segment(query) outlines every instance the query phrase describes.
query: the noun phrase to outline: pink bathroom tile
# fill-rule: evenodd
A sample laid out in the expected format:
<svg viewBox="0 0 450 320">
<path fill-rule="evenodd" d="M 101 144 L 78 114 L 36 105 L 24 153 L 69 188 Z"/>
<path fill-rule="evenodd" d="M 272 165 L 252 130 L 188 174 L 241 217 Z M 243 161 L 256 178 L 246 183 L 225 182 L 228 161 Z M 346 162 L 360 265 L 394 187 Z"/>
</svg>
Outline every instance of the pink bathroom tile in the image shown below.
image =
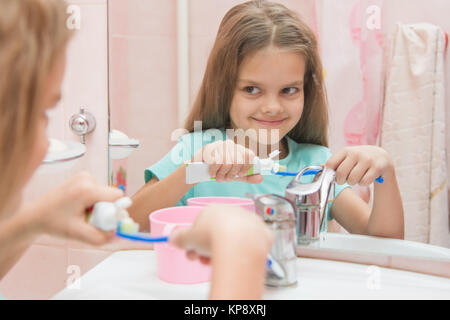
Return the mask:
<svg viewBox="0 0 450 320">
<path fill-rule="evenodd" d="M 40 236 L 35 240 L 33 244 L 46 246 L 66 248 L 68 243 L 68 239 L 53 236 L 44 234 Z"/>
<path fill-rule="evenodd" d="M 129 58 L 129 42 L 127 37 L 113 37 L 110 38 L 110 92 L 109 100 L 110 106 L 110 125 L 111 129 L 119 130 L 123 132 L 127 132 L 129 114 L 127 106 L 129 105 L 130 86 L 129 69 L 129 65 L 133 62 Z"/>
<path fill-rule="evenodd" d="M 109 9 L 111 20 L 111 24 L 110 34 L 115 35 L 150 36 L 167 36 L 176 37 L 176 0 L 167 0 L 163 1 L 157 0 L 109 0 Z"/>
<path fill-rule="evenodd" d="M 82 19 L 81 30 L 78 30 L 69 45 L 67 59 L 67 67 L 63 87 L 63 98 L 65 106 L 65 117 L 67 122 L 71 116 L 79 111 L 82 106 L 96 118 L 96 127 L 94 133 L 86 136 L 86 145 L 87 151 L 85 155 L 77 164 L 77 170 L 88 170 L 96 178 L 99 183 L 108 184 L 108 171 L 107 167 L 108 155 L 108 99 L 107 30 L 106 3 L 102 5 L 94 4 L 81 4 Z M 80 138 L 71 132 L 67 124 L 65 134 L 66 139 L 80 141 Z"/>
<path fill-rule="evenodd" d="M 115 0 L 109 0 L 108 5 L 109 28 L 109 32 L 110 36 L 119 35 L 124 35 L 128 34 L 129 30 L 129 8 L 131 1 Z"/>
<path fill-rule="evenodd" d="M 127 172 L 127 194 L 131 195 L 139 189 L 144 183 L 144 169 L 151 163 L 164 155 L 171 148 L 170 139 L 172 131 L 177 128 L 177 89 L 176 42 L 173 38 L 165 36 L 137 37 L 132 36 L 128 37 L 113 37 L 111 43 L 112 47 L 111 60 L 113 64 L 118 63 L 111 68 L 112 73 L 110 85 L 112 89 L 110 104 L 111 112 L 111 128 L 121 130 L 131 138 L 140 140 L 140 147 L 134 151 L 127 160 L 126 168 Z M 117 167 L 116 160 L 112 160 L 113 165 Z"/>
<path fill-rule="evenodd" d="M 229 9 L 237 5 L 241 4 L 245 1 L 235 0 L 206 1 L 202 0 L 189 0 L 189 20 L 190 36 L 216 36 L 220 23 Z M 301 1 L 295 0 L 279 0 L 277 2 L 296 12 L 303 17 L 307 23 L 311 23 L 310 19 L 312 11 L 311 10 L 313 0 L 305 0 Z"/>
<path fill-rule="evenodd" d="M 111 252 L 113 252 L 125 250 L 153 250 L 153 245 L 150 243 L 135 241 L 130 241 L 130 240 L 117 237 L 112 241 L 106 244 L 101 246 L 100 249 Z"/>
<path fill-rule="evenodd" d="M 450 261 L 435 259 L 427 259 L 411 257 L 392 256 L 389 265 L 390 268 L 405 270 L 409 271 L 422 273 L 439 276 L 443 277 L 450 278 Z"/>
<path fill-rule="evenodd" d="M 132 241 L 118 237 L 115 237 L 109 242 L 103 245 L 97 246 L 90 245 L 82 242 L 71 240 L 68 243 L 68 249 L 73 250 L 85 251 L 83 250 L 91 251 L 99 251 L 111 253 L 116 251 L 125 250 L 152 250 L 153 246 L 147 243 L 135 241 Z"/>
<path fill-rule="evenodd" d="M 130 100 L 126 110 L 140 115 L 143 119 L 148 120 L 148 126 L 140 126 L 137 130 L 146 131 L 154 122 L 155 117 L 160 121 L 170 124 L 174 121 L 172 111 L 176 110 L 177 96 L 177 68 L 176 64 L 177 60 L 176 44 L 174 40 L 168 37 L 147 37 L 143 38 L 129 38 L 129 69 L 130 91 Z"/>
<path fill-rule="evenodd" d="M 176 56 L 176 45 L 172 38 L 164 37 L 146 37 L 144 38 L 128 38 L 128 69 L 129 67 L 128 76 L 130 89 L 127 103 L 120 106 L 113 106 L 125 110 L 129 113 L 126 134 L 133 138 L 141 140 L 148 136 L 154 136 L 167 137 L 177 126 L 177 79 Z M 113 81 L 120 81 L 120 79 L 114 79 Z M 113 113 L 110 117 L 116 117 Z M 157 47 L 154 43 L 158 43 Z"/>
<path fill-rule="evenodd" d="M 308 258 L 329 260 L 355 263 L 367 265 L 376 265 L 382 267 L 388 267 L 390 262 L 390 256 L 374 254 L 370 253 L 364 253 L 348 252 L 337 250 L 323 249 L 300 247 L 299 246 L 296 250 L 298 258 L 304 257 Z"/>
<path fill-rule="evenodd" d="M 109 251 L 100 250 L 84 249 L 83 250 L 77 249 L 71 249 L 69 248 L 67 253 L 68 257 L 67 261 L 69 266 L 75 266 L 79 271 L 81 276 L 83 275 L 102 261 L 108 257 L 112 253 Z M 81 284 L 82 287 L 82 281 Z"/>
<path fill-rule="evenodd" d="M 278 0 L 277 2 L 285 6 L 289 9 L 295 12 L 299 15 L 301 19 L 311 27 L 313 27 L 313 13 L 314 15 L 313 8 L 314 2 L 318 2 L 315 0 L 304 0 L 300 1 L 296 0 Z"/>
<path fill-rule="evenodd" d="M 67 250 L 63 248 L 38 245 L 32 245 L 25 253 L 19 261 L 3 279 L 0 283 L 0 290 L 7 299 L 49 299 L 56 293 L 64 288 L 68 274 L 67 273 Z"/>
<path fill-rule="evenodd" d="M 113 38 L 113 48 L 118 48 L 118 53 L 112 52 L 112 60 L 126 59 L 127 64 L 113 69 L 116 73 L 111 80 L 111 88 L 118 88 L 125 86 L 130 89 L 124 89 L 112 95 L 111 118 L 114 119 L 121 116 L 125 112 L 129 113 L 126 118 L 137 123 L 129 123 L 129 128 L 139 132 L 147 132 L 155 122 L 153 117 L 158 116 L 158 121 L 170 124 L 175 121 L 173 112 L 176 111 L 177 95 L 176 43 L 173 39 L 166 37 L 128 37 L 126 38 Z M 125 79 L 119 77 L 128 72 Z M 127 135 L 139 138 L 125 131 Z M 114 124 L 120 120 L 112 120 Z M 133 116 L 139 114 L 139 117 Z"/>
<path fill-rule="evenodd" d="M 44 194 L 53 190 L 65 182 L 65 173 L 60 171 L 58 165 L 41 165 L 34 173 L 32 177 L 25 187 L 23 194 L 23 200 L 25 203 L 35 200 Z"/>
<path fill-rule="evenodd" d="M 217 32 L 220 23 L 226 12 L 234 6 L 244 2 L 239 0 L 214 1 L 194 0 L 189 0 L 189 32 L 191 36 L 215 36 Z"/>
<path fill-rule="evenodd" d="M 195 100 L 201 85 L 206 69 L 207 61 L 214 44 L 215 39 L 215 35 L 208 34 L 210 35 L 192 35 L 190 38 L 190 52 L 191 52 L 189 61 L 190 65 L 190 84 L 189 82 L 190 90 L 190 104 L 192 105 Z"/>
</svg>

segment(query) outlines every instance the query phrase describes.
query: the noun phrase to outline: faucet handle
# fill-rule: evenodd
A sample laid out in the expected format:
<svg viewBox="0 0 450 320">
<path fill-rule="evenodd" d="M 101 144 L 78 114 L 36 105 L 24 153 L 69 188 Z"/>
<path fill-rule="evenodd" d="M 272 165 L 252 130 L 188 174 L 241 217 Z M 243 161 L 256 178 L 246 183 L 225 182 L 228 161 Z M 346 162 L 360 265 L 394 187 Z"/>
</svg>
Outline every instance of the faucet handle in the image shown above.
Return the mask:
<svg viewBox="0 0 450 320">
<path fill-rule="evenodd" d="M 257 214 L 263 218 L 266 223 L 294 223 L 295 225 L 296 219 L 295 210 L 293 204 L 287 199 L 283 197 L 273 194 L 266 194 L 262 195 L 254 195 L 255 209 Z"/>
</svg>

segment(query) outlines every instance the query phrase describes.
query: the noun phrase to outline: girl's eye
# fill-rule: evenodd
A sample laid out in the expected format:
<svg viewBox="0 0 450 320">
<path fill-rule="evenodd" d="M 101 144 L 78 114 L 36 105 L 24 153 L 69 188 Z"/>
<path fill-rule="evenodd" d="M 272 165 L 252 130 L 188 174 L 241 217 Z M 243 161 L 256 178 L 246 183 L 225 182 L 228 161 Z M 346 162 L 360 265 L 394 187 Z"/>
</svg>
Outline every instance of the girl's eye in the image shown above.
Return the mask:
<svg viewBox="0 0 450 320">
<path fill-rule="evenodd" d="M 254 95 L 259 93 L 260 92 L 259 88 L 258 88 L 254 86 L 248 86 L 244 88 L 244 91 L 247 93 Z"/>
<path fill-rule="evenodd" d="M 283 94 L 291 95 L 296 93 L 299 92 L 299 89 L 295 87 L 290 87 L 288 88 L 284 88 L 282 91 Z"/>
</svg>

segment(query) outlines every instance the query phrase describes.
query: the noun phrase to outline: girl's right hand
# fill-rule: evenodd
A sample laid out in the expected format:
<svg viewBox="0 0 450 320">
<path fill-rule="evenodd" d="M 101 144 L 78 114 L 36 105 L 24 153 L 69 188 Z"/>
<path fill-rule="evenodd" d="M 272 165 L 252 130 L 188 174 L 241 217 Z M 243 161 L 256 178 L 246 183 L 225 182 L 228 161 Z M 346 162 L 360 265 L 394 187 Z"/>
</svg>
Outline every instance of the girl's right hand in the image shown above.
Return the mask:
<svg viewBox="0 0 450 320">
<path fill-rule="evenodd" d="M 209 298 L 225 300 L 234 299 L 250 300 L 261 299 L 264 288 L 267 260 L 267 255 L 271 249 L 273 241 L 273 234 L 260 217 L 252 212 L 239 207 L 232 208 L 225 206 L 210 206 L 205 208 L 196 218 L 192 226 L 188 229 L 177 229 L 172 232 L 169 237 L 171 244 L 187 251 L 188 258 L 192 260 L 199 259 L 202 264 L 211 264 L 212 269 L 211 276 L 211 282 Z"/>
<path fill-rule="evenodd" d="M 86 214 L 88 209 L 97 202 L 102 201 L 112 202 L 123 196 L 123 192 L 117 188 L 108 187 L 98 184 L 90 174 L 86 173 L 80 173 L 68 180 L 61 186 L 43 196 L 33 203 L 25 205 L 19 213 L 28 215 L 34 223 L 34 228 L 37 234 L 44 233 L 52 235 L 82 241 L 94 245 L 100 245 L 104 244 L 110 240 L 114 234 L 113 232 L 104 232 L 87 223 L 86 220 Z"/>
<path fill-rule="evenodd" d="M 231 140 L 226 140 L 224 141 L 217 141 L 205 146 L 195 154 L 193 161 L 201 161 L 209 164 L 210 166 L 209 172 L 211 177 L 215 177 L 216 182 L 222 182 L 239 181 L 257 185 L 263 181 L 262 175 L 258 174 L 247 176 L 246 175 L 252 166 L 255 155 L 252 151 L 240 145 L 235 143 Z"/>
</svg>

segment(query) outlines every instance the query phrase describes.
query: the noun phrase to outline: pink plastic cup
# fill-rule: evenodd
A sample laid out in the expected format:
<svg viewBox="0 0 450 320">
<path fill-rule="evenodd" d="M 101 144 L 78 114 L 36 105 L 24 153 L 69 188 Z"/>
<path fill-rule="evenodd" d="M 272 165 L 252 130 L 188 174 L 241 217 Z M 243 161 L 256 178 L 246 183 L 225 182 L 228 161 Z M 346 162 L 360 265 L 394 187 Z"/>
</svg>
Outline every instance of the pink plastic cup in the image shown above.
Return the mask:
<svg viewBox="0 0 450 320">
<path fill-rule="evenodd" d="M 255 209 L 254 200 L 250 199 L 235 197 L 197 197 L 195 198 L 189 198 L 187 201 L 188 206 L 206 206 L 211 204 L 215 204 L 235 206 L 239 206 L 254 213 Z"/>
<path fill-rule="evenodd" d="M 186 257 L 186 251 L 177 248 L 167 243 L 155 244 L 154 247 L 157 259 L 158 277 L 162 280 L 170 283 L 183 284 L 190 284 L 206 282 L 210 281 L 211 271 L 211 267 L 206 265 L 201 264 L 198 260 L 194 261 L 190 260 Z M 149 217 L 152 236 L 168 236 L 173 229 L 177 228 L 186 228 L 191 226 L 196 217 L 204 207 L 198 206 L 181 206 L 179 207 L 172 207 L 159 210 L 151 213 Z"/>
</svg>

